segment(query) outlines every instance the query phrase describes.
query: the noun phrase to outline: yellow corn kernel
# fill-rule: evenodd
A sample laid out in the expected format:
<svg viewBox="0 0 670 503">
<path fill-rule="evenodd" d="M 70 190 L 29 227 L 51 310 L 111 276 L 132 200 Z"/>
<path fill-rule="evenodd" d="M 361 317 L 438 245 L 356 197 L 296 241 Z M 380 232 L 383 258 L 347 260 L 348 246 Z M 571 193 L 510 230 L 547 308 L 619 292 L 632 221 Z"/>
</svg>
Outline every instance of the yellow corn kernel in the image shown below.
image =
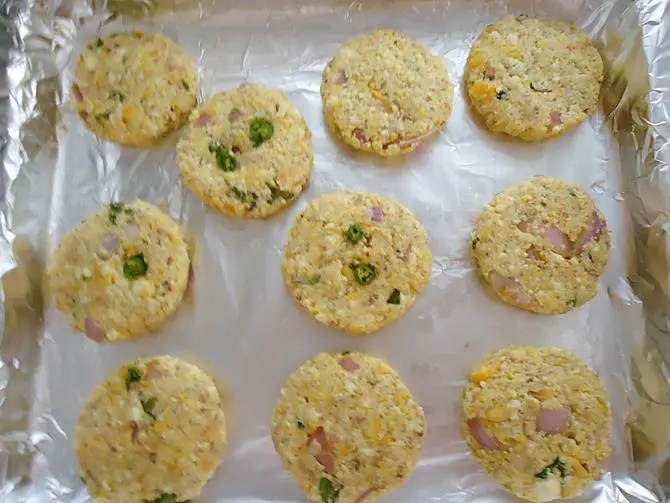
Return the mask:
<svg viewBox="0 0 670 503">
<path fill-rule="evenodd" d="M 543 400 L 547 400 L 553 398 L 553 392 L 548 388 L 544 388 L 540 391 L 539 396 L 539 398 Z"/>
<path fill-rule="evenodd" d="M 123 120 L 127 122 L 127 121 L 131 120 L 136 113 L 136 111 L 135 107 L 130 106 L 128 107 L 124 107 L 122 115 L 123 116 Z"/>
<path fill-rule="evenodd" d="M 163 421 L 160 420 L 156 421 L 154 425 L 154 429 L 157 433 L 161 433 L 165 432 L 166 428 L 166 423 Z"/>
<path fill-rule="evenodd" d="M 523 54 L 517 47 L 511 46 L 507 46 L 503 48 L 503 52 L 507 55 L 511 57 L 519 60 L 523 59 Z"/>
<path fill-rule="evenodd" d="M 547 47 L 546 41 L 542 40 L 538 40 L 535 45 L 536 45 L 537 48 L 543 49 Z"/>
<path fill-rule="evenodd" d="M 369 82 L 368 86 L 372 95 L 374 99 L 381 103 L 383 105 L 387 112 L 393 112 L 393 109 L 391 105 L 388 101 L 380 92 L 373 88 L 371 84 Z"/>
<path fill-rule="evenodd" d="M 493 98 L 496 93 L 496 88 L 487 82 L 483 81 L 479 81 L 474 83 L 470 89 L 469 93 L 472 98 Z"/>
<path fill-rule="evenodd" d="M 471 382 L 478 384 L 481 382 L 491 378 L 494 375 L 492 369 L 487 367 L 482 367 L 473 371 L 470 377 Z"/>
<path fill-rule="evenodd" d="M 509 418 L 509 412 L 503 407 L 495 407 L 488 409 L 485 415 L 486 419 L 492 422 L 502 422 Z"/>
<path fill-rule="evenodd" d="M 467 66 L 469 70 L 475 70 L 483 66 L 486 62 L 486 58 L 481 52 L 477 51 L 473 51 L 473 52 L 468 59 Z"/>
<path fill-rule="evenodd" d="M 520 445 L 526 445 L 528 442 L 528 438 L 523 434 L 521 434 L 514 437 L 515 442 Z"/>
</svg>

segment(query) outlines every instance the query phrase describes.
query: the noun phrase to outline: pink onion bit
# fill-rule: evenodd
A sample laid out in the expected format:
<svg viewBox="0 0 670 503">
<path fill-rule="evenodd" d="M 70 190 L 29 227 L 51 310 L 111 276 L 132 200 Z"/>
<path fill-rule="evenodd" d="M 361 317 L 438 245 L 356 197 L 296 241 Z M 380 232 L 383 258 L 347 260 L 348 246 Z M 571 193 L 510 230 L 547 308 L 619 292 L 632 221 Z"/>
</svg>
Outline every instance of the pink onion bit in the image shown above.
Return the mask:
<svg viewBox="0 0 670 503">
<path fill-rule="evenodd" d="M 75 100 L 75 101 L 79 102 L 83 101 L 83 95 L 78 85 L 76 83 L 72 85 L 72 90 Z"/>
<path fill-rule="evenodd" d="M 352 372 L 360 368 L 360 366 L 353 360 L 347 357 L 345 357 L 339 360 L 339 362 L 340 366 L 346 370 L 350 372 Z"/>
<path fill-rule="evenodd" d="M 100 247 L 103 255 L 108 257 L 116 253 L 120 246 L 120 240 L 115 234 L 111 233 L 106 233 L 100 237 Z"/>
<path fill-rule="evenodd" d="M 492 80 L 495 78 L 496 73 L 494 68 L 492 67 L 487 67 L 484 72 L 484 75 L 487 79 Z"/>
<path fill-rule="evenodd" d="M 543 259 L 539 249 L 533 245 L 531 245 L 526 251 L 526 257 L 530 259 L 537 260 L 539 261 Z"/>
<path fill-rule="evenodd" d="M 370 208 L 369 212 L 371 220 L 375 222 L 381 222 L 383 218 L 383 211 L 381 207 L 377 206 L 374 206 Z"/>
<path fill-rule="evenodd" d="M 364 130 L 360 128 L 356 128 L 353 132 L 354 137 L 360 142 L 363 143 L 367 143 L 368 139 L 367 138 Z"/>
<path fill-rule="evenodd" d="M 348 76 L 346 72 L 344 70 L 340 69 L 341 70 L 338 70 L 337 76 L 336 83 L 341 85 L 346 83 L 347 81 L 348 83 Z"/>
<path fill-rule="evenodd" d="M 308 442 L 308 450 L 323 467 L 326 473 L 332 473 L 334 470 L 334 463 L 326 437 L 324 429 L 322 427 L 318 427 L 313 433 L 309 435 Z"/>
<path fill-rule="evenodd" d="M 542 231 L 544 237 L 551 245 L 556 252 L 564 257 L 570 257 L 573 252 L 573 246 L 567 235 L 556 226 L 552 224 L 544 226 Z"/>
<path fill-rule="evenodd" d="M 607 228 L 606 222 L 601 219 L 596 211 L 594 211 L 588 228 L 582 233 L 574 245 L 576 253 L 581 253 L 581 252 L 586 244 L 595 239 Z"/>
<path fill-rule="evenodd" d="M 377 489 L 373 487 L 367 490 L 360 495 L 354 502 L 355 503 L 361 503 L 369 496 L 377 490 Z"/>
<path fill-rule="evenodd" d="M 139 225 L 132 223 L 130 223 L 124 226 L 124 233 L 127 238 L 132 241 L 136 239 L 139 235 L 140 233 L 140 229 Z"/>
<path fill-rule="evenodd" d="M 467 420 L 467 425 L 471 434 L 480 445 L 486 449 L 490 450 L 494 450 L 498 449 L 498 443 L 486 430 L 480 418 L 476 417 Z"/>
<path fill-rule="evenodd" d="M 132 423 L 132 428 L 131 439 L 134 444 L 138 439 L 139 435 L 139 425 L 134 420 Z"/>
<path fill-rule="evenodd" d="M 550 114 L 550 118 L 552 125 L 553 125 L 557 126 L 562 124 L 562 116 L 561 112 L 557 111 L 552 111 Z"/>
<path fill-rule="evenodd" d="M 558 433 L 564 430 L 568 424 L 570 415 L 570 409 L 563 407 L 564 408 L 552 409 L 541 409 L 536 420 L 536 425 L 537 429 L 546 433 Z"/>
<path fill-rule="evenodd" d="M 212 118 L 212 117 L 209 113 L 205 112 L 204 111 L 201 115 L 196 118 L 195 123 L 196 127 L 201 127 L 205 126 L 211 122 Z"/>
<path fill-rule="evenodd" d="M 106 341 L 106 333 L 104 329 L 93 321 L 90 317 L 86 317 L 84 326 L 85 328 L 85 333 L 88 338 L 98 343 L 102 343 Z"/>
<path fill-rule="evenodd" d="M 237 108 L 233 108 L 229 114 L 228 119 L 230 123 L 235 123 L 239 121 L 243 117 L 243 113 Z"/>
<path fill-rule="evenodd" d="M 517 303 L 523 305 L 532 303 L 533 301 L 532 297 L 525 292 L 522 285 L 515 279 L 505 277 L 494 272 L 491 272 L 489 276 L 489 281 L 494 290 L 498 291 L 507 290 L 512 295 Z"/>
</svg>

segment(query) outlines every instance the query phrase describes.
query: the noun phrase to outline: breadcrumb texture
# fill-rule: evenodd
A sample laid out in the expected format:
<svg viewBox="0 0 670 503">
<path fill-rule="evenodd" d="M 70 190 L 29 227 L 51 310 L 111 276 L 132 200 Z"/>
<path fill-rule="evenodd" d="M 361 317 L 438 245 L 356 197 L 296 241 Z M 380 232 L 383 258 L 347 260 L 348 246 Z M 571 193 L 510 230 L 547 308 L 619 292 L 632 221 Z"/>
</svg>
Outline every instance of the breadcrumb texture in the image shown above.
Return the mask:
<svg viewBox="0 0 670 503">
<path fill-rule="evenodd" d="M 553 347 L 508 347 L 491 354 L 470 374 L 463 400 L 463 431 L 468 444 L 480 465 L 505 489 L 523 499 L 539 502 L 571 498 L 581 494 L 600 474 L 600 466 L 610 453 L 611 417 L 606 390 L 595 373 L 573 352 Z M 540 416 L 548 411 L 567 410 L 569 414 L 564 428 L 557 432 L 548 433 L 542 430 Z M 498 444 L 495 448 L 484 448 L 473 434 L 473 422 Z"/>
<path fill-rule="evenodd" d="M 385 362 L 364 353 L 321 353 L 306 362 L 290 375 L 282 390 L 272 416 L 272 439 L 286 469 L 302 487 L 310 500 L 320 502 L 354 503 L 375 501 L 385 493 L 401 485 L 414 469 L 422 448 L 426 428 L 424 413 L 394 370 Z M 338 496 L 332 500 L 324 498 L 319 486 L 325 485 L 333 490 L 327 493 Z"/>
<path fill-rule="evenodd" d="M 528 181 L 516 184 L 496 195 L 477 219 L 472 236 L 472 251 L 481 273 L 502 300 L 519 308 L 546 314 L 560 314 L 582 305 L 595 296 L 598 291 L 598 279 L 605 269 L 610 251 L 610 236 L 605 219 L 590 197 L 579 185 L 544 176 L 537 176 Z"/>
<path fill-rule="evenodd" d="M 116 342 L 145 334 L 154 330 L 176 311 L 184 295 L 188 281 L 190 262 L 188 248 L 180 226 L 158 208 L 146 202 L 138 200 L 131 203 L 107 205 L 104 210 L 94 213 L 64 236 L 54 252 L 48 273 L 49 283 L 57 306 L 74 328 L 91 336 L 91 323 L 101 328 L 98 342 Z M 147 264 L 146 275 L 130 280 L 124 273 L 124 263 L 140 253 Z"/>
<path fill-rule="evenodd" d="M 324 69 L 321 90 L 325 118 L 329 128 L 345 142 L 356 149 L 373 152 L 386 156 L 391 156 L 411 152 L 427 137 L 438 131 L 446 124 L 452 109 L 453 88 L 443 58 L 433 54 L 426 48 L 406 35 L 396 30 L 375 30 L 370 33 L 353 38 L 344 43 Z"/>
<path fill-rule="evenodd" d="M 80 413 L 76 431 L 76 450 L 80 474 L 90 494 L 100 503 L 145 503 L 169 494 L 175 497 L 168 501 L 186 501 L 198 496 L 202 488 L 219 466 L 226 443 L 226 425 L 221 399 L 214 381 L 198 367 L 169 356 L 157 356 L 133 360 L 114 372 L 93 389 Z"/>
<path fill-rule="evenodd" d="M 473 45 L 467 61 L 464 78 L 470 102 L 489 130 L 504 133 L 532 142 L 559 135 L 586 120 L 597 107 L 603 72 L 602 58 L 589 37 L 572 25 L 557 21 L 538 19 L 522 16 L 507 16 L 485 28 Z"/>
<path fill-rule="evenodd" d="M 312 136 L 301 113 L 290 101 L 283 91 L 268 88 L 259 84 L 247 84 L 213 96 L 192 114 L 188 127 L 177 146 L 178 161 L 184 182 L 198 198 L 225 214 L 253 218 L 272 216 L 295 199 L 308 184 L 313 162 Z M 250 133 L 251 123 L 257 119 L 267 120 L 273 127 L 272 137 L 256 147 Z M 235 158 L 236 166 L 225 172 L 217 163 L 216 153 L 212 151 L 212 145 L 217 145 Z"/>
<path fill-rule="evenodd" d="M 76 109 L 84 124 L 98 137 L 124 145 L 142 147 L 153 146 L 168 134 L 182 125 L 195 105 L 199 83 L 195 65 L 185 51 L 170 39 L 159 33 L 147 33 L 139 31 L 113 33 L 105 37 L 96 37 L 85 46 L 76 66 L 72 94 Z"/>
<path fill-rule="evenodd" d="M 432 255 L 427 233 L 413 214 L 393 199 L 375 194 L 344 190 L 323 195 L 314 200 L 296 219 L 289 233 L 282 269 L 287 285 L 297 301 L 322 323 L 354 333 L 370 333 L 399 318 L 414 302 L 419 292 L 425 288 L 431 276 Z M 361 267 L 374 268 L 374 279 L 368 284 L 360 284 L 355 277 Z M 360 233 L 360 239 L 354 243 L 347 235 L 353 225 Z"/>
</svg>

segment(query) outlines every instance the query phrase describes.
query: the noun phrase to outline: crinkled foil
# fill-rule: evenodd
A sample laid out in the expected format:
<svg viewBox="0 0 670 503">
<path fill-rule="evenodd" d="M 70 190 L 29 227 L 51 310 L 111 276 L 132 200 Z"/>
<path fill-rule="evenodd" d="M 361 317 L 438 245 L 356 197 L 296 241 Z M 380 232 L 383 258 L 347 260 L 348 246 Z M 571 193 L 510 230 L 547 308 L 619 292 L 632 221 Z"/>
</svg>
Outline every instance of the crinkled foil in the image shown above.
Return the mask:
<svg viewBox="0 0 670 503">
<path fill-rule="evenodd" d="M 0 55 L 4 71 L 0 115 L 4 128 L 0 176 L 0 267 L 4 330 L 0 342 L 0 499 L 4 502 L 89 502 L 77 472 L 72 439 L 78 412 L 91 388 L 125 360 L 137 356 L 169 353 L 206 367 L 223 384 L 230 423 L 230 444 L 220 469 L 203 491 L 202 502 L 304 502 L 301 490 L 284 471 L 270 439 L 269 420 L 278 392 L 289 372 L 319 350 L 366 350 L 388 359 L 426 410 L 428 430 L 421 460 L 406 485 L 382 499 L 388 502 L 466 502 L 513 501 L 474 463 L 460 432 L 460 400 L 466 374 L 487 352 L 507 344 L 552 344 L 574 349 L 597 370 L 609 390 L 614 416 L 612 451 L 601 478 L 579 501 L 652 503 L 665 500 L 661 483 L 670 483 L 670 237 L 670 16 L 670 0 L 566 0 L 553 2 L 525 0 L 364 1 L 130 2 L 92 4 L 82 0 L 1 1 Z M 265 222 L 226 218 L 204 207 L 182 186 L 175 160 L 176 134 L 151 150 L 123 148 L 96 140 L 77 118 L 68 97 L 74 63 L 85 41 L 97 33 L 130 28 L 165 31 L 190 53 L 200 68 L 203 97 L 248 80 L 284 89 L 304 115 L 314 135 L 315 164 L 310 188 L 288 210 Z M 431 236 L 434 257 L 432 282 L 404 318 L 373 335 L 355 338 L 316 323 L 286 292 L 279 266 L 288 230 L 296 214 L 316 195 L 344 187 L 377 192 L 397 198 L 418 216 Z M 159 204 L 185 227 L 193 248 L 196 284 L 175 317 L 154 335 L 122 344 L 99 346 L 69 328 L 49 298 L 43 274 L 51 252 L 66 231 L 106 201 L 140 198 Z M 613 250 L 599 295 L 585 306 L 561 316 L 541 316 L 512 309 L 490 295 L 473 270 L 468 238 L 475 217 L 496 192 L 539 173 L 582 183 L 605 214 L 613 232 Z M 551 141 L 528 145 L 489 135 L 475 123 L 465 103 L 461 81 L 468 48 L 483 26 L 510 11 L 573 21 L 596 38 L 608 68 L 601 109 L 579 128 Z M 444 57 L 456 87 L 453 114 L 440 138 L 411 155 L 394 162 L 353 153 L 339 146 L 324 128 L 319 89 L 322 68 L 345 39 L 376 27 L 400 28 Z"/>
</svg>

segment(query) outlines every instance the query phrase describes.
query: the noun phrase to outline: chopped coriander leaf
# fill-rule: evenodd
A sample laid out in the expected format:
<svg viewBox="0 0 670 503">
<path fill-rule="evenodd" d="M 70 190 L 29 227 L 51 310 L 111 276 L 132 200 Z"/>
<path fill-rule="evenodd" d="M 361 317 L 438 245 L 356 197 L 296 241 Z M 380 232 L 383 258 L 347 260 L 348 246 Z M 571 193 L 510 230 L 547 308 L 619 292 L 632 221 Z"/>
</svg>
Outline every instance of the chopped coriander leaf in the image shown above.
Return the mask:
<svg viewBox="0 0 670 503">
<path fill-rule="evenodd" d="M 216 140 L 210 143 L 209 148 L 210 153 L 214 154 L 216 162 L 218 167 L 225 172 L 232 172 L 237 170 L 237 160 L 228 148 L 223 145 L 220 141 Z"/>
<path fill-rule="evenodd" d="M 550 93 L 551 89 L 544 85 L 537 83 L 532 83 L 531 81 L 530 86 L 531 90 L 541 93 Z"/>
<path fill-rule="evenodd" d="M 146 503 L 189 503 L 190 500 L 179 501 L 174 493 L 163 493 L 159 497 L 152 500 L 145 500 Z"/>
<path fill-rule="evenodd" d="M 394 289 L 388 298 L 387 301 L 388 304 L 399 305 L 401 301 L 401 294 L 399 290 L 398 289 Z"/>
<path fill-rule="evenodd" d="M 341 352 L 342 355 L 345 356 L 351 353 L 350 351 L 345 351 Z"/>
<path fill-rule="evenodd" d="M 480 240 L 478 236 L 475 236 L 472 240 L 471 244 L 471 248 L 474 250 L 479 242 Z"/>
<path fill-rule="evenodd" d="M 123 267 L 123 271 L 124 275 L 127 279 L 134 280 L 139 278 L 145 275 L 147 271 L 148 266 L 142 254 L 138 254 L 129 258 L 124 262 Z"/>
<path fill-rule="evenodd" d="M 106 113 L 101 113 L 96 115 L 95 118 L 99 121 L 105 121 L 109 119 L 111 114 L 111 112 L 104 112 Z"/>
<path fill-rule="evenodd" d="M 573 197 L 577 197 L 577 193 L 575 189 L 571 188 L 569 190 L 569 195 Z"/>
<path fill-rule="evenodd" d="M 508 95 L 507 91 L 503 90 L 496 92 L 496 99 L 501 100 L 505 100 L 507 99 L 509 95 Z"/>
<path fill-rule="evenodd" d="M 109 96 L 111 99 L 115 99 L 121 102 L 125 101 L 125 95 L 121 91 L 113 90 L 109 92 Z"/>
<path fill-rule="evenodd" d="M 145 413 L 151 417 L 155 420 L 156 420 L 156 416 L 153 410 L 155 406 L 157 401 L 156 397 L 152 397 L 145 400 L 141 398 L 140 402 Z"/>
<path fill-rule="evenodd" d="M 99 48 L 103 46 L 104 44 L 104 43 L 101 37 L 97 36 L 94 42 L 95 47 Z"/>
<path fill-rule="evenodd" d="M 320 275 L 316 274 L 312 274 L 306 278 L 307 284 L 312 285 L 313 285 L 317 284 L 320 280 Z"/>
<path fill-rule="evenodd" d="M 363 232 L 357 224 L 351 224 L 346 232 L 346 236 L 349 241 L 353 243 L 358 243 L 364 236 Z"/>
<path fill-rule="evenodd" d="M 108 217 L 110 223 L 116 226 L 118 214 L 122 211 L 124 207 L 123 203 L 118 202 L 114 202 L 109 204 Z"/>
<path fill-rule="evenodd" d="M 368 285 L 373 282 L 376 277 L 376 271 L 375 267 L 369 264 L 360 264 L 356 265 L 351 265 L 352 273 L 355 280 L 358 284 L 363 285 Z"/>
<path fill-rule="evenodd" d="M 318 488 L 318 492 L 320 497 L 321 497 L 322 503 L 335 503 L 337 499 L 342 488 L 339 484 L 335 484 L 330 480 L 324 477 L 319 480 Z"/>
<path fill-rule="evenodd" d="M 254 119 L 250 125 L 250 137 L 253 143 L 254 147 L 258 147 L 268 140 L 273 136 L 274 132 L 274 128 L 271 122 L 264 119 Z"/>
<path fill-rule="evenodd" d="M 126 390 L 129 391 L 132 384 L 140 381 L 142 377 L 142 373 L 137 367 L 133 366 L 129 366 L 126 370 L 126 374 L 125 379 Z"/>
<path fill-rule="evenodd" d="M 304 423 L 299 419 L 296 422 L 297 427 L 300 429 L 304 429 L 305 427 Z"/>
<path fill-rule="evenodd" d="M 182 79 L 181 82 L 182 87 L 187 91 L 191 90 L 189 84 L 185 81 L 187 80 Z"/>
<path fill-rule="evenodd" d="M 576 299 L 572 299 L 568 301 L 567 304 L 570 307 L 575 307 L 577 302 Z"/>
<path fill-rule="evenodd" d="M 281 198 L 288 201 L 294 198 L 295 194 L 292 192 L 283 190 L 276 184 L 270 184 L 266 184 L 270 191 L 270 202 L 274 202 L 277 198 Z"/>
<path fill-rule="evenodd" d="M 557 457 L 554 462 L 546 466 L 543 470 L 539 472 L 534 475 L 536 478 L 547 479 L 550 474 L 558 472 L 558 473 L 562 479 L 568 474 L 566 466 L 561 460 L 560 462 L 560 457 Z"/>
<path fill-rule="evenodd" d="M 235 198 L 242 202 L 246 206 L 248 210 L 253 210 L 257 204 L 258 196 L 255 192 L 249 191 L 245 191 L 241 190 L 236 187 L 232 187 L 231 190 Z"/>
<path fill-rule="evenodd" d="M 80 476 L 79 478 L 81 483 L 84 485 L 86 485 L 86 479 L 84 477 Z"/>
</svg>

